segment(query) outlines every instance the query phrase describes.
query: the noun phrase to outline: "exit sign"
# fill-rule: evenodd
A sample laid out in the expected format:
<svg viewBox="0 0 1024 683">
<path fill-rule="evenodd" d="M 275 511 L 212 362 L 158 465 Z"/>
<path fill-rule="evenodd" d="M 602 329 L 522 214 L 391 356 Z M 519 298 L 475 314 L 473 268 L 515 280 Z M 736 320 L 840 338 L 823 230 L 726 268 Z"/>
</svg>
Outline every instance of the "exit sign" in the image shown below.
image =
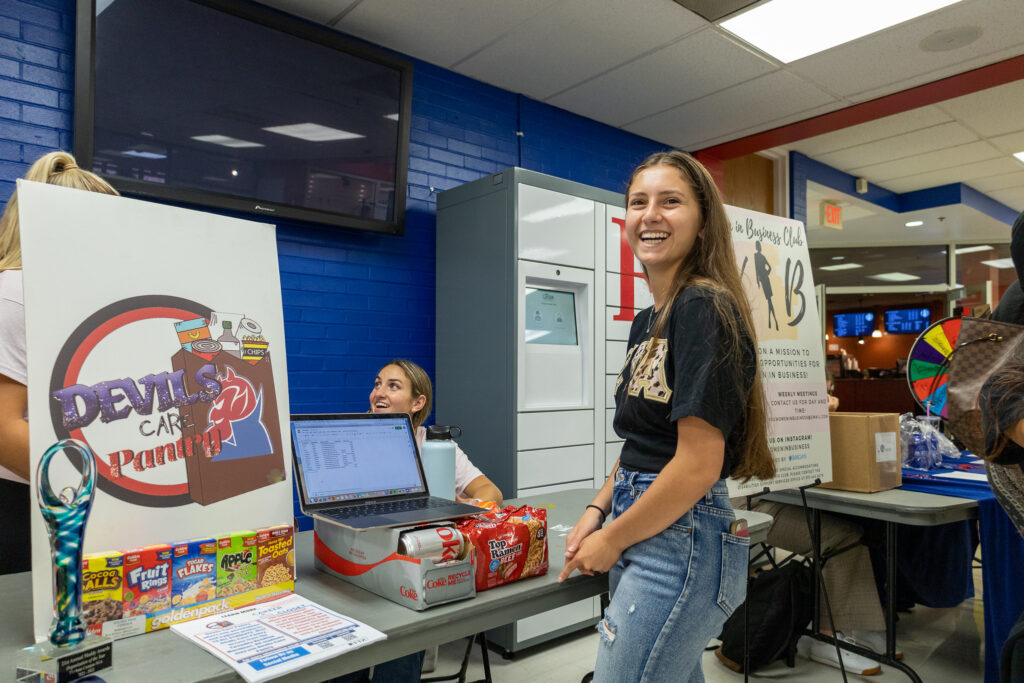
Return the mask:
<svg viewBox="0 0 1024 683">
<path fill-rule="evenodd" d="M 825 201 L 820 202 L 820 225 L 823 227 L 838 230 L 842 230 L 841 206 L 836 203 Z"/>
</svg>

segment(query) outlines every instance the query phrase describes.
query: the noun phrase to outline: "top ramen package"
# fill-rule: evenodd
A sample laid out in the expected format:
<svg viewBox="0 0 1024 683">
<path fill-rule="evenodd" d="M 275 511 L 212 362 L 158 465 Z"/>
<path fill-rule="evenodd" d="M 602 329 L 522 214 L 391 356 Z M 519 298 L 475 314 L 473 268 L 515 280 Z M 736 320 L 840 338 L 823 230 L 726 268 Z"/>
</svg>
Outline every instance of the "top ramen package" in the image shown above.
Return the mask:
<svg viewBox="0 0 1024 683">
<path fill-rule="evenodd" d="M 548 569 L 546 510 L 526 506 L 518 507 L 509 506 L 498 512 L 490 512 L 462 520 L 458 524 L 459 529 L 476 549 L 476 590 L 481 591 L 523 578 L 545 574 Z"/>
<path fill-rule="evenodd" d="M 202 538 L 171 543 L 173 551 L 172 570 L 173 577 L 171 606 L 178 607 L 191 605 L 213 599 L 216 595 L 217 563 L 217 541 L 212 538 Z"/>
<path fill-rule="evenodd" d="M 170 608 L 172 550 L 169 544 L 159 544 L 125 551 L 123 571 L 123 616 L 127 617 L 147 614 Z"/>
</svg>

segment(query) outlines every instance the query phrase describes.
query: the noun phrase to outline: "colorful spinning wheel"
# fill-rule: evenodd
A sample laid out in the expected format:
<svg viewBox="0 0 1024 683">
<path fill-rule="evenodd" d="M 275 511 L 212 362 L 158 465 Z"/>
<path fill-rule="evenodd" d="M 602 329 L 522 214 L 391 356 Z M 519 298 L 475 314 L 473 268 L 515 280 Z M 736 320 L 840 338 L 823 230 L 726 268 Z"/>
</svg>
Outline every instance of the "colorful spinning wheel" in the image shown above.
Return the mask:
<svg viewBox="0 0 1024 683">
<path fill-rule="evenodd" d="M 907 375 L 909 387 L 914 398 L 919 405 L 931 414 L 947 418 L 947 401 L 948 359 L 955 347 L 960 332 L 961 318 L 947 318 L 936 322 L 923 331 L 914 343 L 908 355 Z"/>
</svg>

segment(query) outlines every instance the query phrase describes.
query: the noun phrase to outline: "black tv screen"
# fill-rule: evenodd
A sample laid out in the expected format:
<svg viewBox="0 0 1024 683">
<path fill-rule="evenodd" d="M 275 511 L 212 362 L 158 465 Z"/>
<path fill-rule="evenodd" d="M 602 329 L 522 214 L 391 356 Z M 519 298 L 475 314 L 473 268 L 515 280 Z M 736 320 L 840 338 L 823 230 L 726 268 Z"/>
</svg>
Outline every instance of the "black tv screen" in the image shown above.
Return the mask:
<svg viewBox="0 0 1024 683">
<path fill-rule="evenodd" d="M 930 323 L 930 310 L 926 308 L 911 308 L 907 309 L 894 309 L 885 311 L 885 332 L 892 334 L 919 334 L 925 330 Z"/>
<path fill-rule="evenodd" d="M 323 28 L 257 4 L 230 0 L 79 0 L 76 67 L 75 152 L 81 166 L 93 169 L 125 194 L 158 198 L 275 218 L 282 217 L 395 234 L 403 233 L 411 98 L 412 63 Z"/>
<path fill-rule="evenodd" d="M 833 333 L 835 337 L 854 337 L 870 335 L 875 328 L 874 318 L 874 314 L 870 312 L 856 312 L 852 313 L 843 313 L 834 315 L 833 326 Z"/>
</svg>

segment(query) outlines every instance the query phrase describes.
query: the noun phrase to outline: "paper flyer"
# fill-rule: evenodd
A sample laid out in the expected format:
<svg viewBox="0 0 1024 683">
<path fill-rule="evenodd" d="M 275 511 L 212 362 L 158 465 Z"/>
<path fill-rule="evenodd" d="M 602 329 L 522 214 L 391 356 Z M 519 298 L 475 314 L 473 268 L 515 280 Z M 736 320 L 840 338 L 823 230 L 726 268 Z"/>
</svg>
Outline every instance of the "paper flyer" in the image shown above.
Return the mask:
<svg viewBox="0 0 1024 683">
<path fill-rule="evenodd" d="M 292 595 L 272 601 L 172 626 L 173 631 L 227 663 L 243 678 L 250 683 L 270 680 L 386 638 L 385 634 L 369 626 L 339 614 L 297 595 Z"/>
</svg>

